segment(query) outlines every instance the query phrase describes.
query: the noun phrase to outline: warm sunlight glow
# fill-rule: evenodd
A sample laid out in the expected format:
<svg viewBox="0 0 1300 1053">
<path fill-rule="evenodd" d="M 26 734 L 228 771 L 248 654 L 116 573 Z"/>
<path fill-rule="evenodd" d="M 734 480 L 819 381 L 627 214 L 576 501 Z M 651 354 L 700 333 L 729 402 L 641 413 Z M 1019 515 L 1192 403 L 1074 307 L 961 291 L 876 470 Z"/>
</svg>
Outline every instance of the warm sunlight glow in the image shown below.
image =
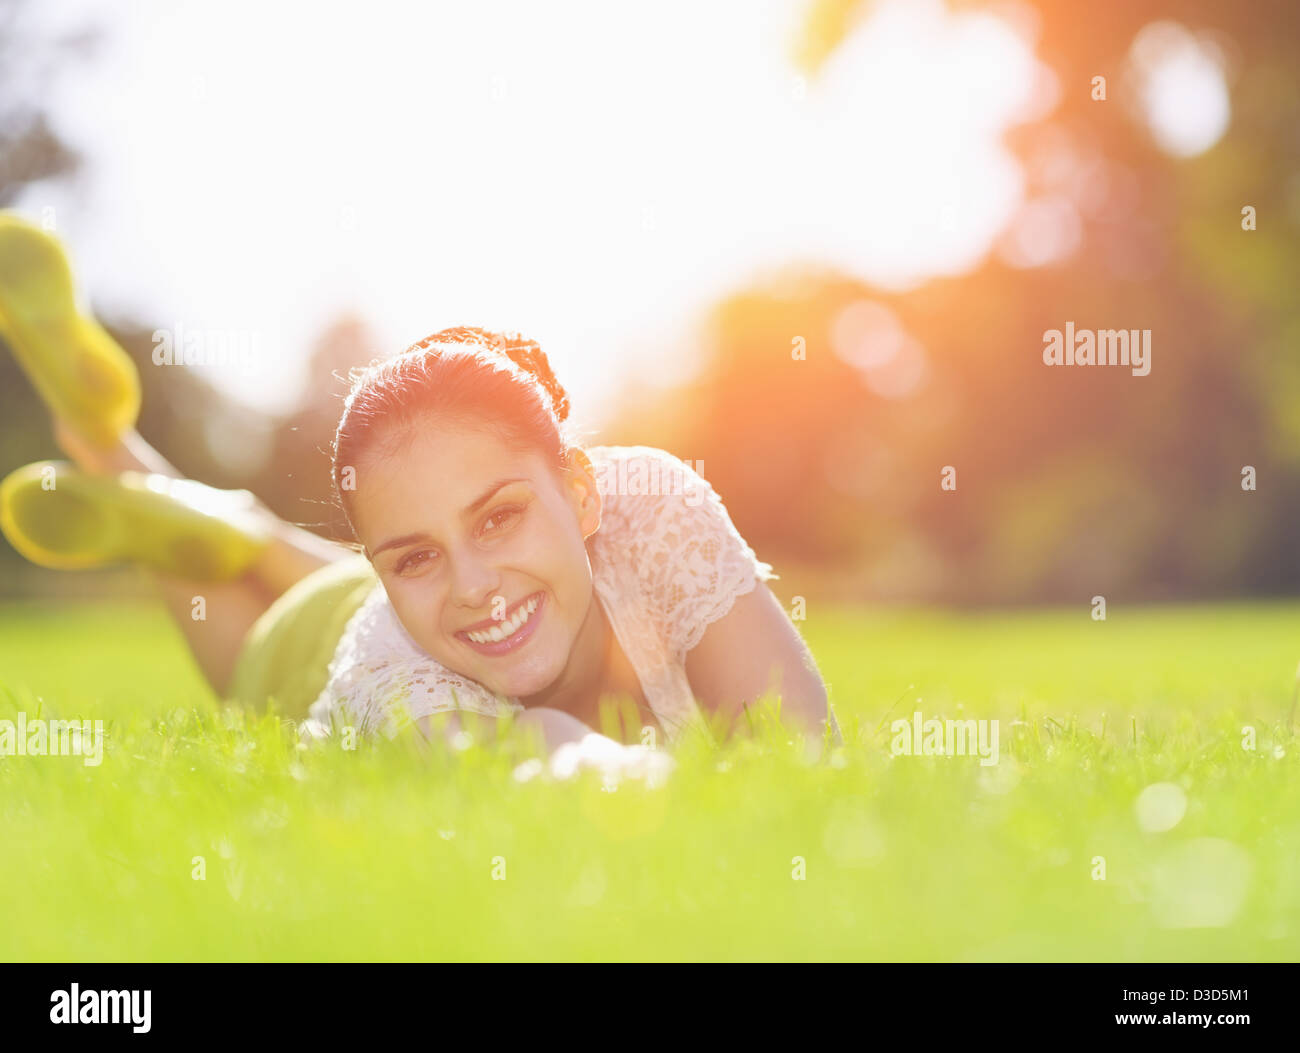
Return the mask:
<svg viewBox="0 0 1300 1053">
<path fill-rule="evenodd" d="M 468 324 L 520 329 L 543 342 L 586 419 L 600 419 L 594 397 L 630 375 L 689 370 L 690 335 L 701 311 L 719 296 L 786 264 L 828 266 L 897 289 L 976 264 L 1021 202 L 1021 175 L 998 136 L 1028 102 L 1042 69 L 1009 25 L 985 14 L 950 14 L 938 1 L 882 3 L 809 82 L 790 63 L 790 38 L 804 5 L 787 0 L 657 5 L 640 19 L 609 3 L 429 5 L 370 3 L 363 10 L 316 6 L 305 24 L 296 10 L 243 1 L 207 8 L 144 0 L 112 9 L 88 6 L 104 24 L 105 44 L 53 104 L 59 126 L 86 155 L 82 200 L 34 186 L 18 205 L 30 211 L 53 205 L 97 308 L 129 310 L 149 325 L 251 331 L 271 360 L 258 371 L 214 371 L 214 379 L 249 402 L 270 408 L 293 400 L 305 351 L 324 325 L 349 306 L 373 321 L 384 354 L 445 325 Z M 914 348 L 876 380 L 888 392 L 912 391 L 925 370 Z M 1024 251 L 1032 257 L 1061 251 L 1060 217 L 1045 215 Z"/>
</svg>

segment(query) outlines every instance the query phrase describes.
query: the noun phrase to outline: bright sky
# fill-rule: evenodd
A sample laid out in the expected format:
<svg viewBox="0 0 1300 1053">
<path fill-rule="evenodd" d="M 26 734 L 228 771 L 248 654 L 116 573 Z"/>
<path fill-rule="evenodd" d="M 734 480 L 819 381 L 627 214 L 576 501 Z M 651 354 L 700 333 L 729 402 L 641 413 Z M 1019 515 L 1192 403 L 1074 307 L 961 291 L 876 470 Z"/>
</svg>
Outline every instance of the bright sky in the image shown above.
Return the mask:
<svg viewBox="0 0 1300 1053">
<path fill-rule="evenodd" d="M 353 308 L 370 320 L 387 353 L 448 324 L 518 329 L 542 342 L 585 421 L 600 420 L 599 397 L 631 369 L 653 381 L 690 367 L 693 327 L 716 298 L 795 262 L 834 264 L 865 280 L 897 288 L 976 263 L 1021 200 L 1020 172 L 997 138 L 1014 114 L 1054 91 L 1011 23 L 980 14 L 949 15 L 937 0 L 886 1 L 834 56 L 819 79 L 803 85 L 788 57 L 802 3 L 789 0 L 672 0 L 644 6 L 608 3 L 370 3 L 349 5 L 137 0 L 129 4 L 85 3 L 107 36 L 98 56 L 65 74 L 52 105 L 56 127 L 87 155 L 82 197 L 37 186 L 18 205 L 36 216 L 52 205 L 86 290 L 100 309 L 129 311 L 148 326 L 255 333 L 269 358 L 255 374 L 219 370 L 213 379 L 247 402 L 272 409 L 292 402 L 311 340 L 341 310 Z M 59 25 L 75 23 L 64 4 Z"/>
</svg>

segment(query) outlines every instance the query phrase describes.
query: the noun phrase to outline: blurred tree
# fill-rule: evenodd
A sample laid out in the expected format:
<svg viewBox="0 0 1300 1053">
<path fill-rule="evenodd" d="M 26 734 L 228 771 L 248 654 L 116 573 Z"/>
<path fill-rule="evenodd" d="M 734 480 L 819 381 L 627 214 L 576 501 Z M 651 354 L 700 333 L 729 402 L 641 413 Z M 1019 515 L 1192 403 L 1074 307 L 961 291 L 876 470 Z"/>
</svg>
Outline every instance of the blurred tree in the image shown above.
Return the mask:
<svg viewBox="0 0 1300 1053">
<path fill-rule="evenodd" d="M 894 296 L 832 274 L 802 274 L 739 292 L 718 307 L 699 350 L 708 365 L 688 388 L 622 416 L 612 441 L 643 441 L 653 433 L 680 456 L 699 460 L 762 558 L 833 566 L 859 595 L 988 602 L 1295 592 L 1300 576 L 1290 525 L 1300 511 L 1300 300 L 1291 289 L 1300 265 L 1300 94 L 1293 75 L 1300 49 L 1294 4 L 1136 3 L 1101 5 L 1046 2 L 1029 5 L 1039 57 L 1055 71 L 1062 89 L 1056 109 L 1008 136 L 1025 172 L 1027 205 L 975 271 Z M 1190 160 L 1163 153 L 1139 117 L 1130 55 L 1135 36 L 1151 23 L 1172 17 L 1218 49 L 1233 87 L 1231 124 L 1218 144 Z M 1140 379 L 1119 368 L 1048 369 L 1042 363 L 1044 333 L 1071 321 L 1083 328 L 1152 329 L 1152 372 Z M 795 59 L 811 76 L 873 5 L 845 0 L 816 0 L 793 46 Z M 1069 209 L 1082 234 L 1074 251 L 1046 260 L 1024 259 L 1046 200 Z M 882 365 L 843 335 L 858 320 L 894 317 L 907 338 Z M 1249 233 L 1241 228 L 1241 208 L 1250 203 L 1269 221 Z M 1092 98 L 1091 77 L 1108 76 L 1108 103 Z M 1241 489 L 1246 464 L 1258 470 L 1259 490 Z M 940 471 L 955 466 L 957 490 L 940 489 Z M 1007 11 L 1006 5 L 959 2 L 951 7 Z M 806 342 L 806 362 L 791 355 L 794 338 Z"/>
<path fill-rule="evenodd" d="M 66 56 L 85 60 L 93 51 L 98 35 L 93 31 L 64 37 L 54 42 L 55 55 L 36 46 L 25 20 L 36 6 L 23 0 L 7 0 L 0 8 L 0 208 L 9 205 L 24 186 L 39 180 L 68 175 L 76 169 L 79 159 L 75 152 L 53 132 L 38 101 L 45 98 L 53 80 L 56 61 Z"/>
</svg>

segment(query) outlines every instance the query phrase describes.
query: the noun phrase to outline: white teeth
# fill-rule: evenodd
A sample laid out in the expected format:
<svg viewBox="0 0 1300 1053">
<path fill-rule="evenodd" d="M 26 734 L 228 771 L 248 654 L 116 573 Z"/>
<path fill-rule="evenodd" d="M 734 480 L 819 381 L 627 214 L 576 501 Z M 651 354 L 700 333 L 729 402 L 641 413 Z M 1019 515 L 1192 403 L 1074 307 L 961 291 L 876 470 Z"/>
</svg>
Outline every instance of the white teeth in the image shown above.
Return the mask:
<svg viewBox="0 0 1300 1053">
<path fill-rule="evenodd" d="M 473 641 L 481 644 L 501 641 L 515 634 L 527 621 L 535 611 L 539 603 L 538 598 L 534 597 L 516 611 L 512 617 L 499 625 L 495 626 L 488 630 L 467 632 L 466 635 Z"/>
</svg>

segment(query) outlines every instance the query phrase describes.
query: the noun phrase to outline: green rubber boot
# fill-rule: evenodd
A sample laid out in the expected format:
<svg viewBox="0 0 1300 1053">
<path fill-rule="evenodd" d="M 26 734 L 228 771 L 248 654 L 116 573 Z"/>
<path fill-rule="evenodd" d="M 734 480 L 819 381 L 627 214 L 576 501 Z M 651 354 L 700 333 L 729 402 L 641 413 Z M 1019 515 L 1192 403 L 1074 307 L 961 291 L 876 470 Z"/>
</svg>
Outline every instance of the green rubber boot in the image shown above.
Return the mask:
<svg viewBox="0 0 1300 1053">
<path fill-rule="evenodd" d="M 0 530 L 18 552 L 37 565 L 58 569 L 84 569 L 132 562 L 174 577 L 207 581 L 227 581 L 243 575 L 271 541 L 268 523 L 248 491 L 222 491 L 192 481 L 128 471 L 114 477 L 86 474 L 67 462 L 48 461 L 29 464 L 0 481 Z"/>
<path fill-rule="evenodd" d="M 96 445 L 110 447 L 137 422 L 141 398 L 139 376 L 129 356 L 97 322 L 81 314 L 75 302 L 73 276 L 61 245 L 54 237 L 10 212 L 0 212 L 0 333 L 51 412 Z"/>
</svg>

